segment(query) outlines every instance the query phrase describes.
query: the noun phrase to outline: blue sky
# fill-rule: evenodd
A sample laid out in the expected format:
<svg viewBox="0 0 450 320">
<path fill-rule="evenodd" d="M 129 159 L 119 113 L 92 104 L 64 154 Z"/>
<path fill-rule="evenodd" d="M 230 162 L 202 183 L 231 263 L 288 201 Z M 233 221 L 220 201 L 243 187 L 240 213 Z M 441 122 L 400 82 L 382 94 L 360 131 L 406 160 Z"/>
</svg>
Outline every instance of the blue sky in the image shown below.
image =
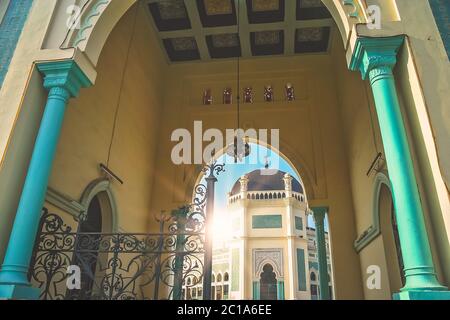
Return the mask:
<svg viewBox="0 0 450 320">
<path fill-rule="evenodd" d="M 268 156 L 271 169 L 277 169 L 289 173 L 298 180 L 301 181 L 301 179 L 290 165 L 281 157 L 275 152 L 270 150 L 266 147 L 254 144 L 250 144 L 251 152 L 257 152 L 260 163 L 256 164 L 249 164 L 248 157 L 245 162 L 235 164 L 232 158 L 226 155 L 221 156 L 217 161 L 220 163 L 226 163 L 225 168 L 225 172 L 221 172 L 216 183 L 215 198 L 215 215 L 222 215 L 226 214 L 227 197 L 227 193 L 230 192 L 235 182 L 243 175 L 257 169 L 264 169 L 265 164 L 264 155 Z M 308 215 L 308 226 L 314 227 L 314 223 L 312 217 Z M 324 227 L 328 230 L 327 226 Z"/>
</svg>

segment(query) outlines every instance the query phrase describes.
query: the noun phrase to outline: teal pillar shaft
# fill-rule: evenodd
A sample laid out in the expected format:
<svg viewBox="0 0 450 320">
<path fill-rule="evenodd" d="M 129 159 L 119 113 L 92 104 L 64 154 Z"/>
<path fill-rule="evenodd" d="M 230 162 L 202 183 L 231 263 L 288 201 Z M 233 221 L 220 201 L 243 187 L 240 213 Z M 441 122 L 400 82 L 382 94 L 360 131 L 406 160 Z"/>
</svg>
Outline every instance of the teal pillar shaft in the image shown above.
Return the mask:
<svg viewBox="0 0 450 320">
<path fill-rule="evenodd" d="M 313 209 L 313 213 L 316 230 L 317 251 L 318 255 L 319 280 L 320 296 L 320 300 L 330 300 L 329 289 L 328 265 L 327 260 L 326 246 L 324 225 L 325 211 L 321 208 L 317 209 Z"/>
<path fill-rule="evenodd" d="M 47 188 L 48 181 L 62 125 L 67 102 L 70 95 L 67 89 L 60 87 L 55 87 L 50 90 L 40 127 L 35 144 L 16 215 L 4 261 L 0 273 L 0 284 L 29 285 L 27 274 L 43 205 Z"/>
<path fill-rule="evenodd" d="M 260 284 L 259 280 L 255 280 L 257 281 L 253 281 L 253 300 L 260 300 Z"/>
<path fill-rule="evenodd" d="M 437 281 L 423 215 L 411 154 L 401 113 L 391 66 L 380 65 L 371 69 L 369 76 L 372 88 L 381 131 L 392 190 L 399 235 L 403 258 L 406 283 L 402 291 L 414 289 L 418 290 L 446 290 Z"/>
<path fill-rule="evenodd" d="M 284 281 L 278 281 L 277 284 L 277 299 L 280 300 L 285 300 L 284 287 Z"/>
</svg>

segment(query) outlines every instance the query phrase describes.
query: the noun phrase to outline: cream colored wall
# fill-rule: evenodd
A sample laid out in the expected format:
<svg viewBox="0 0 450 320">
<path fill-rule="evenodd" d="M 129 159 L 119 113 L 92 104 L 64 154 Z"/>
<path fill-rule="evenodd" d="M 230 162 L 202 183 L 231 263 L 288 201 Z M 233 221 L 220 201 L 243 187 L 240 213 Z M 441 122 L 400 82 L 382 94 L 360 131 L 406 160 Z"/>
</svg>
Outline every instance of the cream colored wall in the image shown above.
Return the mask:
<svg viewBox="0 0 450 320">
<path fill-rule="evenodd" d="M 130 39 L 134 26 L 136 10 L 131 10 L 119 23 L 111 35 L 105 47 L 97 68 L 98 74 L 95 86 L 82 91 L 79 98 L 71 101 L 68 107 L 49 185 L 54 189 L 75 199 L 79 199 L 84 190 L 90 182 L 102 176 L 97 165 L 101 163 L 107 164 L 109 147 L 111 142 L 115 112 L 118 105 L 116 129 L 112 143 L 109 164 L 109 168 L 125 182 L 122 186 L 117 182 L 112 182 L 112 190 L 116 200 L 119 216 L 119 229 L 131 232 L 145 232 L 148 219 L 151 215 L 151 197 L 155 167 L 155 152 L 158 142 L 159 119 L 163 101 L 161 93 L 166 64 L 160 50 L 153 50 L 157 44 L 151 27 L 144 12 L 140 11 L 137 19 L 134 38 Z M 125 62 L 130 42 L 129 61 Z M 122 73 L 126 64 L 126 69 L 122 85 Z"/>
</svg>

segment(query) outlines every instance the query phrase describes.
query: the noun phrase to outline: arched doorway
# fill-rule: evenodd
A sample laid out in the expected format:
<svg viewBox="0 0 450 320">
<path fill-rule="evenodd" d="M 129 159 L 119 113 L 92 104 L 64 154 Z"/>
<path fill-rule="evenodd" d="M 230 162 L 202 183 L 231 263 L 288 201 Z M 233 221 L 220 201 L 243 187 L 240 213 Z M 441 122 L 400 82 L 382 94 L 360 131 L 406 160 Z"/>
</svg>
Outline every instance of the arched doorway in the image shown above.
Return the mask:
<svg viewBox="0 0 450 320">
<path fill-rule="evenodd" d="M 397 226 L 393 201 L 389 187 L 382 183 L 380 187 L 379 204 L 379 212 L 380 226 L 382 235 L 385 254 L 388 271 L 390 289 L 391 293 L 398 292 L 404 285 L 403 260 L 400 245 Z"/>
<path fill-rule="evenodd" d="M 260 299 L 263 300 L 277 300 L 277 280 L 276 275 L 271 264 L 266 264 L 263 268 L 263 272 L 261 273 L 260 282 Z"/>
<path fill-rule="evenodd" d="M 73 264 L 79 266 L 81 270 L 80 289 L 80 296 L 85 298 L 90 297 L 95 289 L 94 286 L 99 257 L 99 250 L 102 228 L 102 211 L 99 197 L 96 194 L 92 199 L 88 207 L 85 220 L 79 223 L 77 241 L 74 254 L 74 260 Z"/>
</svg>

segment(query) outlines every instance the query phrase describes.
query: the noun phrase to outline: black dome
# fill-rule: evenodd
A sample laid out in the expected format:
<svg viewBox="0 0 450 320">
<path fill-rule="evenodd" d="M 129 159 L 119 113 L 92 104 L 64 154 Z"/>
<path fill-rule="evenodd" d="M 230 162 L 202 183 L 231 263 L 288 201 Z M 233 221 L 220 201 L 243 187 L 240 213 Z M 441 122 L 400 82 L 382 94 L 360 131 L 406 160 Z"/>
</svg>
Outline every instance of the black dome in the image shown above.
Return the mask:
<svg viewBox="0 0 450 320">
<path fill-rule="evenodd" d="M 259 191 L 280 190 L 284 190 L 285 188 L 283 179 L 286 172 L 278 170 L 273 174 L 269 175 L 265 174 L 261 174 L 262 170 L 255 170 L 246 175 L 249 179 L 248 186 L 248 191 Z M 292 191 L 296 192 L 303 193 L 303 189 L 301 185 L 298 180 L 292 177 Z M 230 193 L 233 195 L 240 193 L 240 178 L 235 183 Z"/>
</svg>

